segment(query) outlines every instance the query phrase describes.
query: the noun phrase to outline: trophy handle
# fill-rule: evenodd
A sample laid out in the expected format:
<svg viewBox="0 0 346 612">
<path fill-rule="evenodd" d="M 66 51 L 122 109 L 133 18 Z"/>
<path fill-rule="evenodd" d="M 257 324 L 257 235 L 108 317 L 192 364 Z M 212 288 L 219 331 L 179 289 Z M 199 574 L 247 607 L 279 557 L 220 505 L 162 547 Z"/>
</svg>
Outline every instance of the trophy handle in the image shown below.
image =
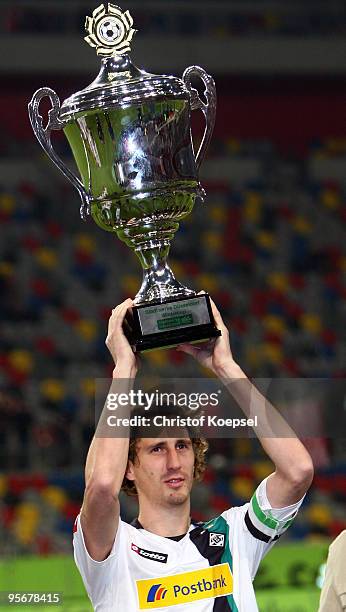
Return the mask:
<svg viewBox="0 0 346 612">
<path fill-rule="evenodd" d="M 51 141 L 51 130 L 59 130 L 64 127 L 64 123 L 59 119 L 60 105 L 60 101 L 58 96 L 55 91 L 48 87 L 44 87 L 35 92 L 28 106 L 30 121 L 34 132 L 40 144 L 53 162 L 77 190 L 82 200 L 82 204 L 80 208 L 80 213 L 83 220 L 90 211 L 89 197 L 81 181 L 66 165 L 60 158 L 54 150 Z M 48 112 L 48 122 L 45 128 L 43 125 L 43 119 L 39 112 L 39 106 L 42 99 L 47 96 L 49 97 L 52 107 Z"/>
<path fill-rule="evenodd" d="M 214 128 L 216 115 L 216 89 L 214 79 L 199 66 L 189 66 L 184 72 L 182 78 L 191 96 L 191 110 L 201 109 L 205 117 L 206 125 L 202 141 L 196 157 L 197 168 L 199 168 L 208 148 Z M 191 76 L 199 76 L 203 82 L 205 86 L 204 94 L 207 101 L 205 104 L 199 96 L 198 92 L 191 84 Z"/>
</svg>

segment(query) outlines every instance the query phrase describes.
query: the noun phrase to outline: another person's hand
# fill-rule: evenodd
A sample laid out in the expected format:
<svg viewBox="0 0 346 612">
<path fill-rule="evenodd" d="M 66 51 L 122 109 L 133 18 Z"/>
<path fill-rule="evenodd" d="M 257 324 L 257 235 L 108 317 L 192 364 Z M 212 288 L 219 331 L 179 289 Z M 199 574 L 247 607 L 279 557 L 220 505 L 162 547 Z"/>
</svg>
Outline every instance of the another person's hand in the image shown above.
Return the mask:
<svg viewBox="0 0 346 612">
<path fill-rule="evenodd" d="M 130 345 L 123 331 L 123 324 L 127 310 L 131 308 L 134 301 L 129 298 L 112 310 L 112 314 L 109 320 L 108 328 L 108 332 L 106 340 L 106 345 L 110 352 L 113 358 L 115 366 L 115 370 L 117 374 L 126 377 L 135 375 L 137 372 L 139 361 L 138 357 L 134 354 Z"/>
<path fill-rule="evenodd" d="M 224 377 L 230 377 L 232 373 L 237 371 L 238 367 L 234 360 L 230 346 L 229 339 L 229 332 L 223 321 L 220 313 L 212 299 L 210 299 L 213 314 L 216 326 L 220 330 L 222 335 L 205 343 L 197 344 L 182 344 L 178 346 L 176 350 L 183 352 L 192 356 L 204 367 L 209 369 L 214 372 L 217 376 Z"/>
</svg>

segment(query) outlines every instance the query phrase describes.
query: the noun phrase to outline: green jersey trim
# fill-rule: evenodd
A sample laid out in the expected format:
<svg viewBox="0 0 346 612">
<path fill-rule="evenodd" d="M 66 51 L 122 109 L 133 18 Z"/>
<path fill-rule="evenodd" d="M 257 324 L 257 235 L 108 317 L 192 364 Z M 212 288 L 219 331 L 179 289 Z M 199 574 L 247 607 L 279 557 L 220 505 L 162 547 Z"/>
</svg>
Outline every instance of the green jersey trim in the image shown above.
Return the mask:
<svg viewBox="0 0 346 612">
<path fill-rule="evenodd" d="M 229 539 L 229 526 L 226 520 L 221 516 L 214 518 L 203 526 L 210 532 L 215 532 L 221 533 L 225 535 L 225 539 L 224 550 L 220 560 L 221 563 L 228 563 L 233 577 L 233 560 L 232 555 L 230 550 Z M 236 603 L 235 603 L 233 595 L 227 595 L 227 601 L 228 605 L 231 612 L 239 612 Z"/>
<path fill-rule="evenodd" d="M 275 531 L 279 525 L 279 521 L 275 519 L 272 517 L 267 516 L 261 509 L 259 505 L 257 500 L 256 493 L 252 496 L 251 502 L 254 513 L 257 518 L 262 524 Z"/>
</svg>

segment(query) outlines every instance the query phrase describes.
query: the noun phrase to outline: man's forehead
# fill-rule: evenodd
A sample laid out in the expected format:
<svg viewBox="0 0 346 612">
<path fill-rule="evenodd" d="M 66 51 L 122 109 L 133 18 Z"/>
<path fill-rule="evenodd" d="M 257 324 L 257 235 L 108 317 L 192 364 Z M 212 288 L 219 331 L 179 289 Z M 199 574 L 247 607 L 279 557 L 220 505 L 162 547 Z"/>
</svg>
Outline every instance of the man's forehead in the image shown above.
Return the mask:
<svg viewBox="0 0 346 612">
<path fill-rule="evenodd" d="M 180 441 L 191 442 L 190 436 L 187 436 L 186 431 L 182 430 L 182 431 L 176 433 L 176 437 L 169 436 L 169 437 L 164 436 L 159 436 L 151 438 L 142 438 L 138 440 L 138 446 L 144 448 L 151 446 L 163 444 L 170 445 L 174 445 Z"/>
</svg>

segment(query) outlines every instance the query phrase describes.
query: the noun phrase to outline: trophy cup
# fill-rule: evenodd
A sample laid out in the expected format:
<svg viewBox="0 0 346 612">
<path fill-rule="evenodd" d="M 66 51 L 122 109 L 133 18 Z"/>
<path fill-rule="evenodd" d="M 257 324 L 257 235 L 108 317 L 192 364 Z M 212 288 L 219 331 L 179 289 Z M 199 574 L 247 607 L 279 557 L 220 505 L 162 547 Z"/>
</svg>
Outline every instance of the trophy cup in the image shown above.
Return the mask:
<svg viewBox="0 0 346 612">
<path fill-rule="evenodd" d="M 90 215 L 101 228 L 114 233 L 136 253 L 143 267 L 143 282 L 135 298 L 132 313 L 128 312 L 124 329 L 134 351 L 171 347 L 183 342 L 201 342 L 221 335 L 214 323 L 209 296 L 200 294 L 184 286 L 176 279 L 167 262 L 170 245 L 180 221 L 192 212 L 196 198 L 203 200 L 205 193 L 198 179 L 198 170 L 208 147 L 214 126 L 216 109 L 216 94 L 214 81 L 201 67 L 193 66 L 186 69 L 181 79 L 171 76 L 151 74 L 137 68 L 130 60 L 130 43 L 135 32 L 130 12 L 109 3 L 107 8 L 102 3 L 86 21 L 86 40 L 101 58 L 101 69 L 95 80 L 86 88 L 73 94 L 61 104 L 56 93 L 47 86 L 36 91 L 29 104 L 29 114 L 32 127 L 39 142 L 51 159 L 77 190 L 82 201 L 80 212 L 83 219 Z M 68 139 L 81 179 L 56 155 L 51 142 L 51 132 L 62 129 Z M 201 109 L 205 116 L 206 126 L 200 147 L 195 157 L 191 134 L 191 110 Z M 40 102 L 46 95 L 50 100 L 51 106 L 46 127 L 39 112 Z M 201 77 L 205 87 L 205 103 L 191 84 L 191 76 Z"/>
</svg>

